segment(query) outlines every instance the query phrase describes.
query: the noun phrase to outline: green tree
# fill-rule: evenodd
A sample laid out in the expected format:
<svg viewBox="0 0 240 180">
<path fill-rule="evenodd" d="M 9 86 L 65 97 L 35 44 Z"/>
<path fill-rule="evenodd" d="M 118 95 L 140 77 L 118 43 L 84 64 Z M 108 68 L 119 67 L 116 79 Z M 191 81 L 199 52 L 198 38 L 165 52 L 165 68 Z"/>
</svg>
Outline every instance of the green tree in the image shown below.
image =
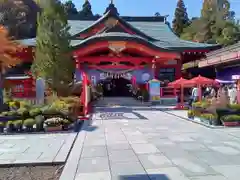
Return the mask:
<svg viewBox="0 0 240 180">
<path fill-rule="evenodd" d="M 193 40 L 199 42 L 212 43 L 216 43 L 226 46 L 224 45 L 229 45 L 234 43 L 240 40 L 239 33 L 239 27 L 235 21 L 234 20 L 234 12 L 230 10 L 230 4 L 228 0 L 216 1 L 214 1 L 204 0 L 203 5 L 201 12 L 201 17 L 192 21 L 191 23 L 188 27 L 184 29 L 184 33 L 182 34 L 181 38 L 188 40 Z"/>
<path fill-rule="evenodd" d="M 85 0 L 84 4 L 82 6 L 82 10 L 79 12 L 80 16 L 85 17 L 92 17 L 93 15 L 91 8 L 91 5 L 89 1 L 87 0 Z"/>
<path fill-rule="evenodd" d="M 17 0 L 19 1 L 13 0 L 0 0 L 0 24 L 5 26 L 9 31 L 10 36 L 14 36 L 16 39 L 21 38 L 34 37 L 36 32 L 36 24 L 37 12 L 40 10 L 36 3 L 32 0 Z"/>
<path fill-rule="evenodd" d="M 74 2 L 73 4 L 72 0 L 69 0 L 64 3 L 64 8 L 67 14 L 69 15 L 73 15 L 78 14 L 78 12 L 76 8 Z"/>
<path fill-rule="evenodd" d="M 174 18 L 172 24 L 173 28 L 173 32 L 174 31 L 176 35 L 180 36 L 182 33 L 184 28 L 188 26 L 189 24 L 189 20 L 186 8 L 183 0 L 178 0 L 176 9 L 175 10 Z"/>
<path fill-rule="evenodd" d="M 70 34 L 68 33 L 69 27 L 67 21 L 67 16 L 62 5 L 59 1 L 55 0 L 48 0 L 47 4 L 39 15 L 37 21 L 38 25 L 37 34 L 36 40 L 37 40 L 35 56 L 35 59 L 32 66 L 32 70 L 33 74 L 37 77 L 42 77 L 48 81 L 46 82 L 50 82 L 50 86 L 55 90 L 58 90 L 58 87 L 63 84 L 67 84 L 72 81 L 73 76 L 74 64 L 71 58 L 70 49 Z"/>
</svg>

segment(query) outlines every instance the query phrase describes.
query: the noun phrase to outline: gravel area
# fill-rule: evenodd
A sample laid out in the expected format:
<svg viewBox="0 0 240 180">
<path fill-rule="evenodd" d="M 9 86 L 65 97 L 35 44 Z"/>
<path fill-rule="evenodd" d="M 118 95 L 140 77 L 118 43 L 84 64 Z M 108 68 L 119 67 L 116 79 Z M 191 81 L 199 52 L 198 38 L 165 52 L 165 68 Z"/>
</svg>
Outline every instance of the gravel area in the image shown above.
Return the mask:
<svg viewBox="0 0 240 180">
<path fill-rule="evenodd" d="M 16 167 L 4 168 L 0 168 L 0 180 L 59 180 L 61 174 L 63 169 L 63 165 L 58 165 L 54 166 L 42 166 Z"/>
</svg>

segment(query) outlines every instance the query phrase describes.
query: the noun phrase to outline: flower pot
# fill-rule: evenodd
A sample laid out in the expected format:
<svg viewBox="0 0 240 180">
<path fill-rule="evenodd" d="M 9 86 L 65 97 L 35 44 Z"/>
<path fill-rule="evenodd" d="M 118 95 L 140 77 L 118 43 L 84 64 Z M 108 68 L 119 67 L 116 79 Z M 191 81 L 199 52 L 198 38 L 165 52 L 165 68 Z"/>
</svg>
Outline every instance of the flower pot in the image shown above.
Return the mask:
<svg viewBox="0 0 240 180">
<path fill-rule="evenodd" d="M 224 122 L 225 121 L 222 122 L 224 126 L 229 127 L 240 126 L 240 122 L 238 121 L 226 121 Z"/>
<path fill-rule="evenodd" d="M 200 121 L 206 124 L 210 124 L 210 120 L 204 118 L 200 118 Z"/>
<path fill-rule="evenodd" d="M 59 126 L 46 126 L 45 129 L 46 132 L 51 132 L 58 131 L 62 131 L 63 127 L 62 129 L 62 125 L 57 125 Z"/>
<path fill-rule="evenodd" d="M 33 132 L 34 130 L 33 126 L 26 126 L 25 129 L 26 132 Z"/>
<path fill-rule="evenodd" d="M 7 132 L 10 133 L 14 131 L 14 125 L 13 124 L 9 124 L 7 127 Z"/>
<path fill-rule="evenodd" d="M 4 131 L 4 126 L 0 126 L 0 133 L 3 133 Z"/>
</svg>

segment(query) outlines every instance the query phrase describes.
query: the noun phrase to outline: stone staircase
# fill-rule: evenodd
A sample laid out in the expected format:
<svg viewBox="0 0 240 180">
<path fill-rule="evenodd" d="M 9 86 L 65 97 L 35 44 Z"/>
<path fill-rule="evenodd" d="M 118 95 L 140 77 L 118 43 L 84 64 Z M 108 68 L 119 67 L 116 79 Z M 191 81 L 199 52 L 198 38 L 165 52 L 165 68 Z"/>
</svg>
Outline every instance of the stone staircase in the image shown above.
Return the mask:
<svg viewBox="0 0 240 180">
<path fill-rule="evenodd" d="M 151 104 L 151 102 L 144 102 L 138 101 L 135 99 L 131 97 L 105 97 L 105 98 L 98 100 L 99 101 L 95 103 L 95 106 L 102 107 L 112 107 L 129 106 L 150 106 Z"/>
</svg>

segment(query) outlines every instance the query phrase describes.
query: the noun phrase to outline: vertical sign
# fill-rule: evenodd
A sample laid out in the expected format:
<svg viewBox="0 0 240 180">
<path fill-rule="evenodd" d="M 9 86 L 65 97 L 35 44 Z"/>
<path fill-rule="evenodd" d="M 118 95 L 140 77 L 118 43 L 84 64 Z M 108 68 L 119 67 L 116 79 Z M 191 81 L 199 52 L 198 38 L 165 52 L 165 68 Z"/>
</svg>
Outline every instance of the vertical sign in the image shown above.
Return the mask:
<svg viewBox="0 0 240 180">
<path fill-rule="evenodd" d="M 44 79 L 40 78 L 36 79 L 36 99 L 38 104 L 44 104 L 44 99 L 45 87 L 45 83 Z"/>
<path fill-rule="evenodd" d="M 159 81 L 155 79 L 151 80 L 149 82 L 149 92 L 151 101 L 159 101 L 160 99 L 160 81 Z"/>
</svg>

